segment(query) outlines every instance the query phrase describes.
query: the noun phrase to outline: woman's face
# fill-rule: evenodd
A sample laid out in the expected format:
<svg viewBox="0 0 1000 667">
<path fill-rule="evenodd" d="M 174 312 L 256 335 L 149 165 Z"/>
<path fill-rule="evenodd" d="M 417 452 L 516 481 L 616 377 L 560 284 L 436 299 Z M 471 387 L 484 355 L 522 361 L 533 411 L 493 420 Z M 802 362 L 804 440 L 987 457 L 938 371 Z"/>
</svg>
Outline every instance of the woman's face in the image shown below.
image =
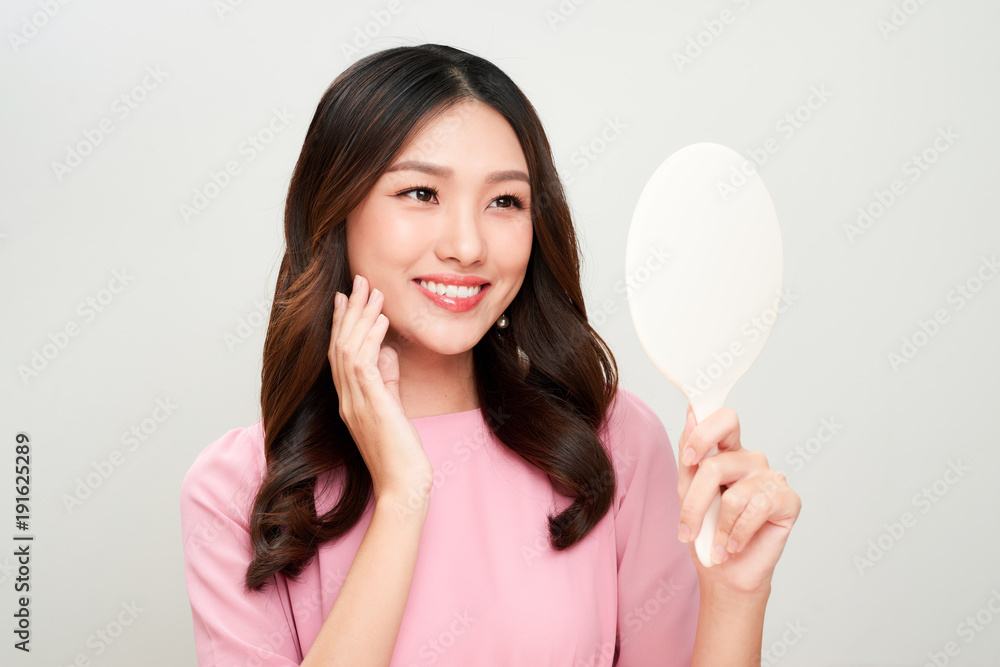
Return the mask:
<svg viewBox="0 0 1000 667">
<path fill-rule="evenodd" d="M 499 318 L 515 296 L 525 276 L 533 238 L 527 164 L 513 128 L 496 110 L 478 101 L 462 101 L 430 122 L 407 145 L 360 205 L 347 216 L 346 226 L 348 260 L 353 274 L 362 275 L 385 295 L 382 311 L 390 321 L 385 343 L 396 343 L 403 355 L 411 344 L 448 356 L 470 350 Z"/>
</svg>

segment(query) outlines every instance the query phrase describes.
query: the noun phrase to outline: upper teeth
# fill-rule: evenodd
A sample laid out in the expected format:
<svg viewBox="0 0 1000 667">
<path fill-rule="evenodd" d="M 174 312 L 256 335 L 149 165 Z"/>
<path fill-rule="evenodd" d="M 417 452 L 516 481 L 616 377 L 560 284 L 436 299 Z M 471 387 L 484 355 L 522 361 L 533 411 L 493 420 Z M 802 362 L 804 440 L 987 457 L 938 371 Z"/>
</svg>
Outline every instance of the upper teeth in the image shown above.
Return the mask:
<svg viewBox="0 0 1000 667">
<path fill-rule="evenodd" d="M 482 285 L 470 286 L 460 286 L 421 280 L 419 282 L 420 286 L 430 291 L 443 296 L 465 298 L 473 296 L 480 291 Z"/>
</svg>

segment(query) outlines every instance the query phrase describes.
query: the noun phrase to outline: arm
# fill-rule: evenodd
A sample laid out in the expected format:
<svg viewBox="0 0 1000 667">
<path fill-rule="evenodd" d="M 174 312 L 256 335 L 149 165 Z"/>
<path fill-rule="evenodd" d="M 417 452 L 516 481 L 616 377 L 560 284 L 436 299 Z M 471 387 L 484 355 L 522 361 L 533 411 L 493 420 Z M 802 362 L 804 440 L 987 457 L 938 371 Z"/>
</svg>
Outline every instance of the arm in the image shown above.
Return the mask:
<svg viewBox="0 0 1000 667">
<path fill-rule="evenodd" d="M 238 493 L 243 483 L 258 474 L 261 454 L 255 455 L 256 442 L 249 429 L 233 429 L 204 450 L 186 474 L 181 487 L 180 506 L 186 585 L 192 614 L 198 663 L 201 667 L 233 667 L 251 662 L 272 667 L 286 667 L 300 664 L 301 656 L 292 623 L 287 589 L 283 578 L 277 577 L 261 592 L 246 593 L 243 579 L 249 563 L 250 541 L 246 523 L 245 498 Z"/>
<path fill-rule="evenodd" d="M 398 367 L 394 353 L 378 349 L 387 321 L 375 322 L 380 304 L 380 296 L 358 313 L 368 294 L 361 289 L 348 316 L 342 316 L 347 299 L 338 293 L 340 307 L 335 312 L 330 355 L 340 399 L 340 409 L 371 472 L 376 502 L 372 519 L 339 594 L 313 645 L 303 654 L 296 632 L 286 580 L 278 574 L 261 592 L 246 592 L 244 579 L 252 552 L 246 518 L 257 486 L 249 482 L 264 470 L 263 433 L 256 429 L 234 429 L 207 448 L 188 471 L 181 488 L 181 515 L 187 584 L 193 617 L 199 665 L 215 667 L 245 665 L 250 657 L 256 664 L 277 667 L 329 664 L 389 664 L 412 580 L 419 540 L 426 514 L 433 473 L 415 430 L 400 409 L 398 393 Z M 399 498 L 406 498 L 406 521 L 393 514 Z M 413 507 L 415 498 L 422 498 L 421 507 Z M 363 338 L 352 335 L 362 328 Z"/>
<path fill-rule="evenodd" d="M 735 595 L 725 589 L 717 590 L 701 585 L 700 604 L 694 654 L 691 663 L 692 667 L 713 667 L 718 665 L 749 666 L 760 665 L 763 625 L 766 604 L 770 591 L 769 587 L 757 593 L 742 595 Z"/>
<path fill-rule="evenodd" d="M 327 665 L 384 666 L 390 663 L 411 587 L 421 535 L 428 508 L 434 474 L 415 429 L 403 412 L 399 394 L 399 365 L 395 349 L 381 346 L 388 327 L 388 319 L 380 313 L 383 295 L 376 290 L 369 291 L 366 278 L 356 275 L 351 297 L 336 292 L 328 358 L 338 396 L 339 410 L 370 472 L 375 503 L 374 513 L 337 598 L 302 664 L 308 667 L 319 667 Z M 416 511 L 395 512 L 400 506 Z M 419 499 L 418 507 L 412 508 L 412 500 Z"/>
<path fill-rule="evenodd" d="M 618 481 L 614 506 L 618 564 L 618 623 L 619 645 L 618 667 L 690 667 L 699 605 L 699 591 L 697 574 L 685 546 L 677 540 L 676 527 L 680 512 L 674 489 L 677 483 L 677 467 L 669 438 L 657 415 L 632 393 L 620 389 L 609 437 L 610 452 Z"/>
<path fill-rule="evenodd" d="M 735 412 L 727 408 L 719 409 L 697 424 L 689 405 L 686 424 L 677 446 L 682 453 L 678 484 L 682 512 L 677 536 L 688 545 L 689 554 L 698 572 L 700 590 L 703 596 L 692 664 L 697 667 L 724 664 L 736 667 L 760 665 L 763 621 L 774 569 L 801 508 L 801 502 L 797 494 L 789 488 L 783 475 L 770 469 L 765 456 L 759 452 L 746 450 L 741 446 L 739 422 Z M 712 542 L 712 567 L 704 567 L 696 555 L 693 539 L 698 534 L 714 494 L 723 488 L 717 529 Z M 713 445 L 718 447 L 718 454 L 704 458 Z"/>
<path fill-rule="evenodd" d="M 205 449 L 185 476 L 181 492 L 181 516 L 187 588 L 193 616 L 198 664 L 204 667 L 231 667 L 255 664 L 271 667 L 301 665 L 388 665 L 400 625 L 414 571 L 419 540 L 429 503 L 426 493 L 422 507 L 415 506 L 416 494 L 385 493 L 377 506 L 340 592 L 317 637 L 303 658 L 291 613 L 291 603 L 283 576 L 277 576 L 262 592 L 245 592 L 243 578 L 249 565 L 250 541 L 245 519 L 247 501 L 256 487 L 242 486 L 263 468 L 263 455 L 258 437 L 251 435 L 251 429 L 234 429 Z M 405 516 L 397 512 L 396 498 L 407 497 Z"/>
<path fill-rule="evenodd" d="M 390 496 L 385 495 L 376 504 L 372 519 L 356 554 L 340 592 L 317 637 L 302 663 L 302 667 L 388 665 L 391 658 L 412 582 L 420 537 L 427 510 L 427 502 L 420 508 L 402 517 L 395 509 L 396 505 Z"/>
</svg>

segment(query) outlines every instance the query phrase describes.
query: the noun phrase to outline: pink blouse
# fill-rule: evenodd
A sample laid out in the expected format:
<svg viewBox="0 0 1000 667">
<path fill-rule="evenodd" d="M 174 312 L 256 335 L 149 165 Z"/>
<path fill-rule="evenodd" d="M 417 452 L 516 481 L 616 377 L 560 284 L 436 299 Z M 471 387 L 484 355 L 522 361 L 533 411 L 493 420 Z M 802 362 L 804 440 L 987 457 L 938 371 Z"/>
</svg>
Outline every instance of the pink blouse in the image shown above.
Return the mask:
<svg viewBox="0 0 1000 667">
<path fill-rule="evenodd" d="M 669 437 L 655 413 L 633 393 L 620 388 L 602 439 L 614 463 L 618 484 L 612 508 L 583 540 L 566 551 L 553 551 L 548 542 L 547 513 L 565 508 L 571 500 L 554 490 L 545 475 L 494 440 L 478 410 L 411 419 L 436 474 L 408 600 L 390 666 L 460 665 L 469 666 L 675 667 L 691 663 L 698 608 L 697 575 L 686 548 L 676 537 L 679 515 L 676 465 Z M 181 491 L 181 514 L 187 588 L 192 611 L 199 666 L 299 665 L 336 599 L 371 518 L 372 505 L 354 528 L 337 541 L 324 544 L 296 582 L 281 575 L 261 593 L 246 594 L 242 583 L 250 558 L 246 515 L 264 468 L 262 422 L 229 431 L 200 454 L 184 478 Z M 319 512 L 331 507 L 339 486 L 326 493 L 316 492 Z"/>
</svg>

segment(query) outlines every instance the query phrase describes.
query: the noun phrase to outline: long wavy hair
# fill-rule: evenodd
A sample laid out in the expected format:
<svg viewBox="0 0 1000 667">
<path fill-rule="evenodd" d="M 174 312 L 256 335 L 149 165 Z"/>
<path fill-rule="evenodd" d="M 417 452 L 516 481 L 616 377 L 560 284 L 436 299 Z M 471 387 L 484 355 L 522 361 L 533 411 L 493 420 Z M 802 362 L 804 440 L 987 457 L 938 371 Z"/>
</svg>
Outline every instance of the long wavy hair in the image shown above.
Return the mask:
<svg viewBox="0 0 1000 667">
<path fill-rule="evenodd" d="M 261 400 L 267 466 L 248 519 L 253 555 L 244 579 L 247 590 L 262 590 L 276 573 L 296 579 L 324 542 L 341 537 L 357 523 L 373 499 L 373 480 L 342 418 L 328 358 L 334 292 L 349 293 L 353 275 L 346 258 L 345 221 L 416 133 L 436 116 L 458 102 L 473 99 L 491 106 L 510 122 L 523 150 L 529 171 L 533 240 L 525 278 L 507 313 L 510 323 L 506 329 L 492 328 L 473 348 L 476 390 L 483 419 L 498 441 L 546 474 L 556 490 L 573 500 L 565 510 L 547 517 L 552 548 L 566 549 L 583 539 L 611 507 L 615 489 L 614 467 L 598 436 L 618 386 L 618 371 L 611 350 L 588 323 L 580 281 L 579 247 L 568 206 L 542 125 L 532 105 L 509 77 L 487 60 L 451 47 L 431 44 L 387 49 L 357 61 L 335 79 L 318 103 L 290 182 L 284 217 L 286 249 L 280 267 L 264 348 Z M 338 502 L 319 516 L 314 493 L 327 474 L 340 474 L 343 482 Z"/>
</svg>

